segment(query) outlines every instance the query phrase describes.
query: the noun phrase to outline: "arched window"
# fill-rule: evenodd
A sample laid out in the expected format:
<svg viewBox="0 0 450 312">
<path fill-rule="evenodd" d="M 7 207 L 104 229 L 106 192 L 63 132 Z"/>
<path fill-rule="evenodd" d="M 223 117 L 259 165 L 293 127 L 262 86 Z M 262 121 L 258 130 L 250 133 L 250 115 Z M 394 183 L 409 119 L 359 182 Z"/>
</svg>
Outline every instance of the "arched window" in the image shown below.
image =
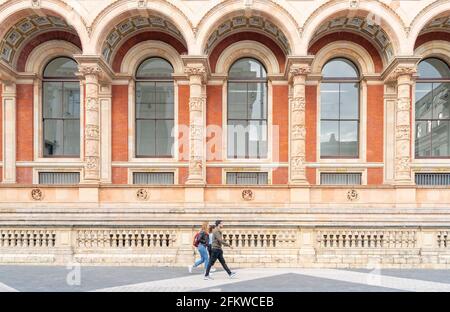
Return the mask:
<svg viewBox="0 0 450 312">
<path fill-rule="evenodd" d="M 415 157 L 420 158 L 450 157 L 450 102 L 449 98 L 450 80 L 450 70 L 448 65 L 440 59 L 434 58 L 429 58 L 420 62 L 418 68 L 418 73 L 419 77 L 416 82 L 415 93 Z"/>
<path fill-rule="evenodd" d="M 77 64 L 73 59 L 66 57 L 58 57 L 49 62 L 45 68 L 43 75 L 43 108 L 42 112 L 43 122 L 43 157 L 80 157 L 80 84 L 76 75 L 77 69 Z"/>
<path fill-rule="evenodd" d="M 174 71 L 172 65 L 164 59 L 157 57 L 152 57 L 142 62 L 139 66 L 136 73 L 136 157 L 173 157 L 172 149 L 174 141 L 172 131 L 174 124 L 174 84 L 172 75 Z"/>
<path fill-rule="evenodd" d="M 227 139 L 228 153 L 228 158 L 267 158 L 267 74 L 263 65 L 257 60 L 250 58 L 243 58 L 236 61 L 231 67 L 228 76 L 227 117 L 228 141 Z"/>
<path fill-rule="evenodd" d="M 357 158 L 359 154 L 359 75 L 357 67 L 349 60 L 342 58 L 335 58 L 330 61 L 323 67 L 322 72 L 323 79 L 320 88 L 320 99 L 321 103 L 320 116 L 320 127 L 321 131 L 320 138 L 320 150 L 321 158 Z"/>
</svg>

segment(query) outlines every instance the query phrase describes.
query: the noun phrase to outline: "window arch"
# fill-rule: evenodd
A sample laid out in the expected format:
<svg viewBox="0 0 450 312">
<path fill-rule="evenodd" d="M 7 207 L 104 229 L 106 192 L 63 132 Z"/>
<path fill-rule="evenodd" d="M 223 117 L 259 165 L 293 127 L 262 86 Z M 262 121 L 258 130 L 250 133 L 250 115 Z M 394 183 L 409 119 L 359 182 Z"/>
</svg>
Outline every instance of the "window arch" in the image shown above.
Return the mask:
<svg viewBox="0 0 450 312">
<path fill-rule="evenodd" d="M 421 61 L 418 66 L 418 78 L 416 82 L 415 93 L 415 156 L 418 158 L 429 158 L 450 157 L 450 101 L 449 97 L 450 81 L 450 70 L 448 64 L 437 58 L 428 58 Z"/>
<path fill-rule="evenodd" d="M 174 140 L 172 132 L 174 125 L 174 84 L 172 75 L 174 71 L 172 65 L 165 59 L 158 57 L 152 57 L 143 61 L 138 67 L 136 73 L 136 100 L 135 104 L 136 142 L 136 157 L 172 157 Z"/>
<path fill-rule="evenodd" d="M 265 68 L 258 60 L 251 58 L 242 58 L 233 63 L 229 70 L 228 77 L 227 104 L 227 120 L 228 138 L 227 142 L 228 150 L 228 158 L 263 158 L 267 157 L 267 127 L 268 123 L 267 100 L 267 73 Z"/>
<path fill-rule="evenodd" d="M 322 81 L 320 87 L 321 108 L 320 111 L 320 146 L 321 158 L 359 158 L 359 105 L 360 75 L 356 66 L 350 60 L 343 58 L 336 58 L 331 60 L 322 67 Z"/>
<path fill-rule="evenodd" d="M 80 84 L 76 75 L 77 71 L 78 65 L 74 60 L 68 57 L 57 57 L 49 62 L 44 69 L 43 74 L 43 108 L 42 112 L 43 124 L 43 157 L 80 157 Z"/>
</svg>

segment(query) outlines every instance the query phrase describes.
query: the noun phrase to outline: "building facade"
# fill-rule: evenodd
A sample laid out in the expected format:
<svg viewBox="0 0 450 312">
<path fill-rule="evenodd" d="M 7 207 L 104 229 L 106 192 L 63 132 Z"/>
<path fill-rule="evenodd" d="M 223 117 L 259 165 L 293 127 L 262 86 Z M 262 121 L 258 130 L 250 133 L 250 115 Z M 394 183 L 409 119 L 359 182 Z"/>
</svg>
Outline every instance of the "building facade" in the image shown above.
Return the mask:
<svg viewBox="0 0 450 312">
<path fill-rule="evenodd" d="M 225 236 L 236 248 L 228 254 L 234 265 L 360 267 L 376 265 L 404 267 L 447 267 L 450 263 L 450 0 L 395 1 L 391 0 L 210 0 L 8 0 L 0 3 L 0 79 L 1 87 L 0 136 L 0 263 L 69 263 L 155 265 L 180 265 L 193 261 L 192 236 L 203 221 L 225 220 Z"/>
</svg>

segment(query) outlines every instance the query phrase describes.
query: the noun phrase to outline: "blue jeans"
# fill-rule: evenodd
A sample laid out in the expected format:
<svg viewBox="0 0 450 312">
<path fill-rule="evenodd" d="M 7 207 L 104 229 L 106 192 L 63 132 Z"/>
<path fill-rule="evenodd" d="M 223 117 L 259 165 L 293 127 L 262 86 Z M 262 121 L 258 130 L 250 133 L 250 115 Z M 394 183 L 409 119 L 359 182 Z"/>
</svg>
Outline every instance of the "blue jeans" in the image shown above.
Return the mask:
<svg viewBox="0 0 450 312">
<path fill-rule="evenodd" d="M 205 268 L 205 270 L 209 262 L 209 258 L 207 249 L 205 245 L 201 244 L 199 244 L 197 248 L 200 254 L 201 258 L 194 263 L 194 267 L 196 267 L 203 263 L 204 263 Z"/>
</svg>

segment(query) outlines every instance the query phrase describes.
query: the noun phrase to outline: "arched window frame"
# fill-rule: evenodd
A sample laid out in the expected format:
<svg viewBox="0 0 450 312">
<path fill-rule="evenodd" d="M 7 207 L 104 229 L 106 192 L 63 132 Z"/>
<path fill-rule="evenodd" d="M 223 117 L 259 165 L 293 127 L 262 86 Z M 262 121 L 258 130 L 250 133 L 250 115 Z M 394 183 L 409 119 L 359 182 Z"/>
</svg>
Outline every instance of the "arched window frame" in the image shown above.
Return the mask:
<svg viewBox="0 0 450 312">
<path fill-rule="evenodd" d="M 321 69 L 322 78 L 320 83 L 319 94 L 320 102 L 319 100 L 320 112 L 318 119 L 319 124 L 318 145 L 319 157 L 321 160 L 334 159 L 350 159 L 348 160 L 356 159 L 360 159 L 361 155 L 361 138 L 360 133 L 363 120 L 362 121 L 363 100 L 362 93 L 363 87 L 361 83 L 362 81 L 361 69 L 355 64 L 355 62 L 348 58 L 343 56 L 338 56 L 328 59 L 323 65 Z M 324 87 L 326 83 L 333 84 L 339 84 L 339 89 L 343 83 L 344 84 L 352 83 L 359 84 L 356 90 L 357 98 L 357 110 L 356 114 L 357 118 L 342 118 L 339 116 L 338 118 L 323 118 L 322 100 L 323 100 L 322 92 L 324 91 Z M 335 155 L 323 155 L 321 136 L 323 129 L 322 123 L 327 121 L 332 122 L 338 122 L 338 137 L 340 134 L 340 128 L 341 122 L 357 122 L 356 135 L 356 155 L 343 155 L 340 151 L 340 140 L 339 143 L 339 152 Z M 347 61 L 355 71 L 356 75 L 355 77 L 327 77 L 323 76 L 323 70 L 329 63 L 341 59 Z M 339 96 L 341 96 L 340 88 L 339 90 Z M 340 106 L 338 110 L 340 116 Z M 339 105 L 341 104 L 339 98 Z"/>
<path fill-rule="evenodd" d="M 172 120 L 174 129 L 176 126 L 176 97 L 175 82 L 172 75 L 174 74 L 174 66 L 170 61 L 163 57 L 155 55 L 147 57 L 140 62 L 136 68 L 134 78 L 134 130 L 134 157 L 138 159 L 146 158 L 159 159 L 174 159 L 176 156 L 176 149 L 175 147 L 176 141 L 171 132 L 168 136 L 171 136 L 171 153 L 167 154 L 157 154 L 156 149 L 157 145 L 155 136 L 155 154 L 149 154 L 139 153 L 138 148 L 139 144 L 138 127 L 138 121 L 143 120 L 154 120 L 155 122 L 165 120 Z M 137 110 L 138 100 L 139 83 L 169 83 L 172 88 L 172 95 L 173 99 L 172 104 L 173 113 L 171 118 L 140 118 Z M 166 62 L 172 69 L 171 77 L 161 76 L 149 77 L 139 76 L 138 72 L 143 64 L 152 59 L 160 59 Z"/>
<path fill-rule="evenodd" d="M 226 139 L 226 150 L 224 151 L 227 160 L 234 160 L 238 161 L 244 159 L 251 161 L 256 161 L 269 160 L 271 151 L 270 140 L 271 133 L 270 132 L 270 124 L 271 122 L 270 117 L 271 111 L 269 103 L 270 99 L 270 89 L 267 69 L 264 63 L 254 56 L 241 56 L 243 57 L 236 58 L 230 65 L 227 71 L 227 79 L 225 91 L 226 95 L 226 99 L 224 107 L 225 111 L 225 123 L 226 131 L 225 135 Z M 246 151 L 244 157 L 236 157 L 239 155 L 230 155 L 229 122 L 236 119 L 230 118 L 229 108 L 230 100 L 230 84 L 235 83 L 242 84 L 255 83 L 263 83 L 265 87 L 265 98 L 264 100 L 265 118 L 257 120 L 265 121 L 266 127 L 266 143 L 265 152 L 263 155 L 255 157 L 250 157 L 248 147 L 248 143 L 246 143 Z M 250 59 L 259 63 L 264 71 L 264 77 L 252 79 L 241 79 L 230 77 L 230 72 L 235 64 L 245 59 Z M 252 118 L 246 119 L 248 123 Z"/>
<path fill-rule="evenodd" d="M 80 159 L 82 152 L 82 131 L 81 127 L 82 115 L 81 113 L 82 109 L 82 96 L 81 98 L 82 91 L 78 77 L 70 77 L 46 76 L 45 73 L 49 65 L 58 59 L 67 59 L 73 61 L 76 65 L 77 63 L 72 57 L 64 55 L 60 56 L 53 57 L 44 65 L 42 72 L 42 93 L 40 124 L 42 128 L 42 134 L 40 142 L 40 157 L 47 158 L 73 158 Z M 45 145 L 46 134 L 45 133 L 45 124 L 46 120 L 53 120 L 62 120 L 64 125 L 65 120 L 78 120 L 78 125 L 79 135 L 77 136 L 78 140 L 78 153 L 76 154 L 50 155 L 46 155 L 45 150 L 46 150 Z M 66 83 L 76 83 L 78 86 L 78 114 L 77 118 L 65 118 L 62 115 L 61 118 L 51 117 L 46 117 L 45 114 L 45 107 L 44 107 L 46 99 L 46 83 L 61 83 L 63 91 Z M 61 102 L 64 103 L 63 99 Z"/>
<path fill-rule="evenodd" d="M 419 99 L 418 93 L 421 92 L 421 87 L 431 83 L 431 92 L 435 91 L 434 84 L 439 84 L 446 83 L 450 91 L 450 66 L 444 59 L 434 56 L 430 56 L 422 58 L 418 65 L 418 70 L 421 63 L 428 60 L 433 59 L 438 60 L 447 66 L 449 77 L 439 78 L 425 77 L 420 75 L 419 69 L 415 83 L 414 90 L 414 128 L 414 138 L 413 142 L 414 150 L 414 159 L 450 159 L 450 115 L 446 118 L 435 118 L 433 111 L 433 104 L 431 107 L 431 118 L 418 118 L 417 114 L 418 112 L 418 107 L 417 103 Z M 442 155 L 433 156 L 433 136 L 432 132 L 434 122 L 439 126 L 447 122 L 449 134 L 448 132 L 447 155 L 440 156 Z M 418 143 L 419 135 L 422 135 L 419 129 L 419 123 L 423 123 L 425 126 L 426 135 L 430 135 L 430 155 L 421 155 L 417 152 L 421 145 Z M 434 98 L 433 94 L 432 92 L 433 100 Z"/>
</svg>

